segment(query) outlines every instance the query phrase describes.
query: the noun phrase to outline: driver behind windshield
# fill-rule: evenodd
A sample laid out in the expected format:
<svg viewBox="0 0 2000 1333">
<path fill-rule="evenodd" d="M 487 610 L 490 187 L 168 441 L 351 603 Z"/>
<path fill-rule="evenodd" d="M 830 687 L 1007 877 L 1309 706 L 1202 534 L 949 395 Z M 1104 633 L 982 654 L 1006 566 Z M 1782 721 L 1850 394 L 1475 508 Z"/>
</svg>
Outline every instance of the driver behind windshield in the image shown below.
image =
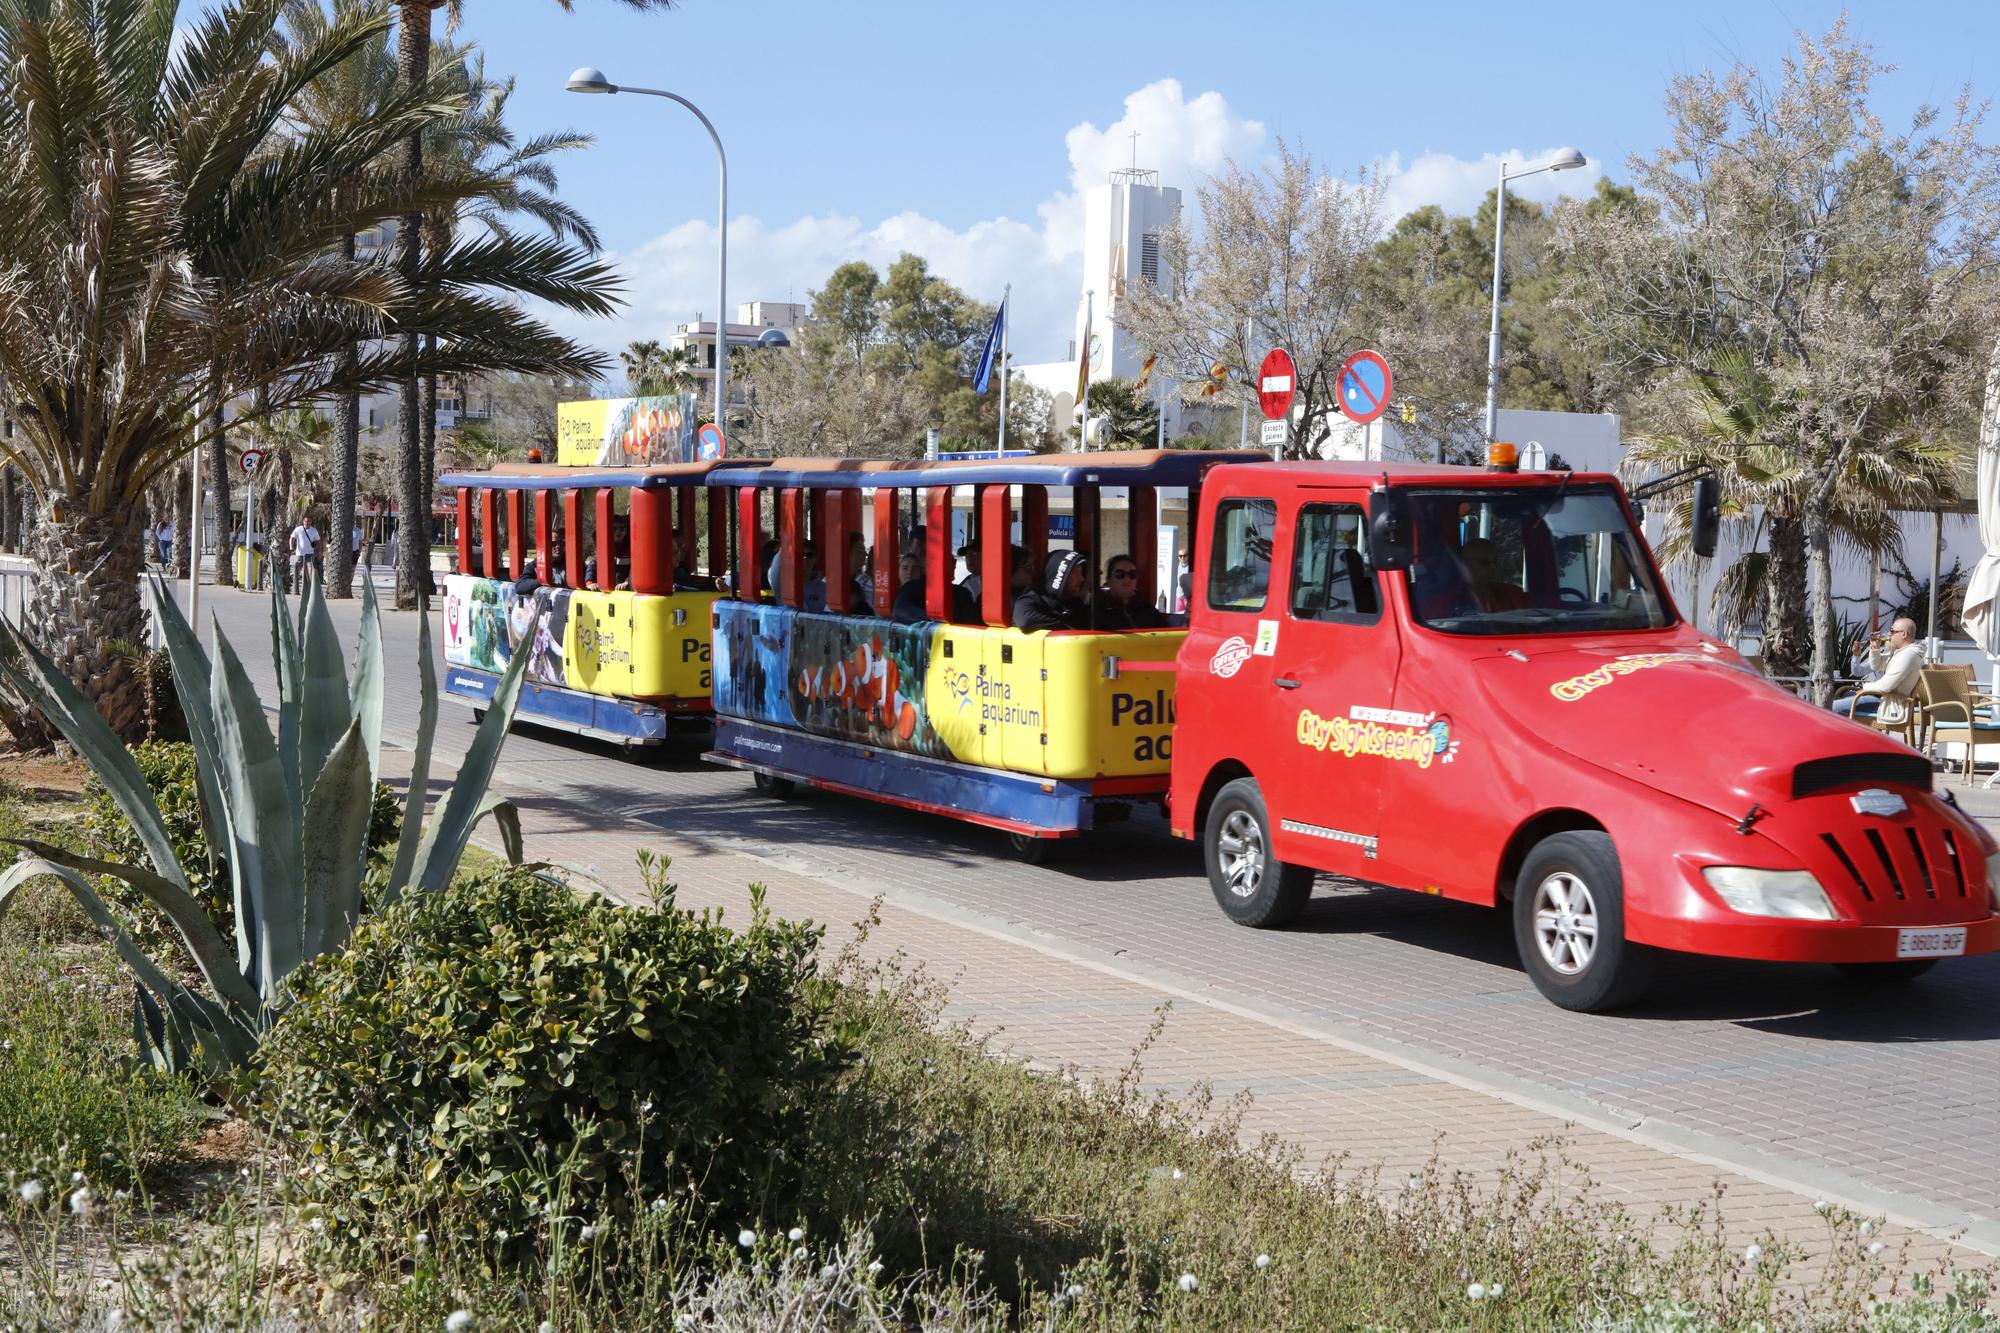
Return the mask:
<svg viewBox="0 0 2000 1333">
<path fill-rule="evenodd" d="M 1494 542 L 1483 538 L 1472 538 L 1459 547 L 1459 557 L 1467 570 L 1472 593 L 1482 612 L 1494 612 L 1519 610 L 1530 606 L 1529 596 L 1522 588 L 1507 580 L 1501 569 L 1502 555 L 1500 549 Z"/>
</svg>

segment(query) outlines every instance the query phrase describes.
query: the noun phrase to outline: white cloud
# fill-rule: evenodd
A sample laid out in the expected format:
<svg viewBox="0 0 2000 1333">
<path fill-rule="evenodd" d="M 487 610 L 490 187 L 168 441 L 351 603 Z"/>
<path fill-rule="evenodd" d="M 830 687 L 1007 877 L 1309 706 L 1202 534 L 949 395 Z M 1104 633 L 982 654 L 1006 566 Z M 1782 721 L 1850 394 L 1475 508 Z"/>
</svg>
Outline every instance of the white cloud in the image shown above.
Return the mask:
<svg viewBox="0 0 2000 1333">
<path fill-rule="evenodd" d="M 1013 283 L 1012 353 L 1025 363 L 1065 356 L 1081 286 L 1083 191 L 1134 161 L 1134 131 L 1137 162 L 1187 193 L 1231 159 L 1250 165 L 1267 143 L 1265 125 L 1237 114 L 1218 91 L 1188 97 L 1177 79 L 1161 79 L 1127 95 L 1121 116 L 1102 128 L 1086 120 L 1065 133 L 1070 178 L 1035 206 L 1033 222 L 1002 216 L 958 228 L 911 210 L 868 223 L 856 217 L 808 215 L 777 224 L 751 214 L 732 218 L 730 226 L 730 306 L 755 299 L 803 301 L 841 263 L 859 259 L 883 270 L 905 251 L 923 254 L 934 271 L 978 299 L 996 302 L 1005 284 Z M 610 322 L 544 312 L 556 328 L 612 352 L 637 338 L 664 338 L 678 324 L 715 311 L 715 241 L 714 224 L 691 220 L 608 260 L 626 279 L 629 304 Z M 1456 213 L 1471 213 L 1492 186 L 1499 161 L 1534 162 L 1552 155 L 1553 149 L 1536 154 L 1512 151 L 1466 160 L 1428 151 L 1406 164 L 1394 153 L 1375 164 L 1387 180 L 1387 214 L 1392 219 L 1427 202 Z M 1597 172 L 1542 174 L 1509 187 L 1527 198 L 1548 201 L 1563 193 L 1588 192 Z"/>
<path fill-rule="evenodd" d="M 1386 180 L 1384 217 L 1391 222 L 1426 204 L 1438 204 L 1450 215 L 1471 215 L 1495 186 L 1502 161 L 1515 170 L 1547 160 L 1561 150 L 1552 147 L 1535 153 L 1513 150 L 1485 154 L 1471 161 L 1438 152 L 1425 152 L 1405 166 L 1399 153 L 1377 161 L 1376 168 Z M 1508 184 L 1509 195 L 1548 204 L 1563 196 L 1590 195 L 1600 172 L 1594 163 L 1575 171 L 1542 173 Z"/>
</svg>

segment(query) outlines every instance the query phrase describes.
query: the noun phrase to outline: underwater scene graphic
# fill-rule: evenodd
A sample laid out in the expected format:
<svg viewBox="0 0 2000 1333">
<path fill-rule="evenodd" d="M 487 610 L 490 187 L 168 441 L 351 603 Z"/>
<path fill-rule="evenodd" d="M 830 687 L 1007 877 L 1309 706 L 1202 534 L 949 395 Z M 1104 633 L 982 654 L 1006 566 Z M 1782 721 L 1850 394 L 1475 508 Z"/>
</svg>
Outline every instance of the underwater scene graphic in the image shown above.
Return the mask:
<svg viewBox="0 0 2000 1333">
<path fill-rule="evenodd" d="M 501 673 L 533 632 L 528 676 L 545 684 L 566 685 L 562 645 L 571 593 L 566 589 L 539 588 L 530 596 L 519 595 L 514 584 L 474 576 L 456 575 L 446 577 L 443 602 L 444 658 L 448 664 Z M 536 623 L 536 610 L 541 610 L 540 624 Z"/>
<path fill-rule="evenodd" d="M 884 748 L 942 758 L 952 757 L 924 710 L 923 688 L 936 635 L 936 625 L 900 625 L 873 618 L 805 614 L 786 608 L 724 600 L 716 602 L 715 706 L 720 713 Z"/>
</svg>

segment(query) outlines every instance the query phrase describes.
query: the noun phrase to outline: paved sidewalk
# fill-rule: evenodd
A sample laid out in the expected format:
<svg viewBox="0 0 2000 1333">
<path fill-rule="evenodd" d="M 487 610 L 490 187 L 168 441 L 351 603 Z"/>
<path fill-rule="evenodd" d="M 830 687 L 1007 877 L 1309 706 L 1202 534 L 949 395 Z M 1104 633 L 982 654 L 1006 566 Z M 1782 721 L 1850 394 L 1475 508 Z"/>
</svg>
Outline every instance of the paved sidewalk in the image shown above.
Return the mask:
<svg viewBox="0 0 2000 1333">
<path fill-rule="evenodd" d="M 1891 1221 L 1880 1237 L 1924 1266 L 1939 1258 L 1979 1267 L 2000 1251 L 1989 1236 L 1959 1236 L 1938 1219 L 1901 1213 L 1862 1193 L 1806 1194 L 1741 1164 L 1730 1166 L 1684 1142 L 1551 1102 L 1545 1089 L 1505 1084 L 1484 1071 L 1455 1069 L 1437 1058 L 1255 1009 L 1093 951 L 973 912 L 913 888 L 802 873 L 784 862 L 777 844 L 765 855 L 703 847 L 626 818 L 525 791 L 509 790 L 520 808 L 531 858 L 582 866 L 624 901 L 644 901 L 635 856 L 642 847 L 673 857 L 670 873 L 685 907 L 718 906 L 741 921 L 749 912 L 748 885 L 762 883 L 772 912 L 825 924 L 829 953 L 845 944 L 878 896 L 882 913 L 865 951 L 871 958 L 903 953 L 952 984 L 949 1016 L 996 1035 L 995 1048 L 1043 1067 L 1074 1066 L 1085 1076 L 1113 1076 L 1127 1065 L 1166 1001 L 1173 1004 L 1163 1032 L 1141 1060 L 1146 1086 L 1180 1094 L 1206 1080 L 1222 1100 L 1247 1089 L 1252 1099 L 1241 1129 L 1247 1138 L 1272 1133 L 1298 1145 L 1310 1165 L 1341 1159 L 1344 1171 L 1377 1167 L 1391 1189 L 1431 1160 L 1490 1182 L 1512 1154 L 1559 1137 L 1563 1157 L 1587 1169 L 1602 1198 L 1622 1205 L 1644 1226 L 1670 1205 L 1693 1206 L 1724 1190 L 1723 1212 L 1732 1244 L 1787 1235 L 1815 1255 L 1824 1251 L 1828 1228 L 1813 1206 L 1821 1199 Z M 395 749 L 384 751 L 390 778 L 400 776 L 409 756 Z"/>
</svg>

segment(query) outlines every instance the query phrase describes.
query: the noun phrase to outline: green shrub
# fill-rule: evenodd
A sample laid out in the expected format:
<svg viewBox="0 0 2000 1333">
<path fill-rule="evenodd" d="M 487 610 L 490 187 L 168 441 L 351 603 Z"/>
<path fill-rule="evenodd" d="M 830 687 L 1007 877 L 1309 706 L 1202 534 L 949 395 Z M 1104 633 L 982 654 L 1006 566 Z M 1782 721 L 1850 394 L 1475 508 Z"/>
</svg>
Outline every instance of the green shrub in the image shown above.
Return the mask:
<svg viewBox="0 0 2000 1333">
<path fill-rule="evenodd" d="M 678 911 L 666 886 L 655 910 L 619 906 L 533 872 L 506 870 L 474 876 L 378 915 L 357 930 L 349 947 L 310 965 L 260 1052 L 265 1109 L 292 1149 L 294 1187 L 353 1235 L 381 1215 L 428 1218 L 445 1227 L 461 1212 L 527 1246 L 552 1217 L 613 1215 L 668 1195 L 717 1207 L 727 1219 L 754 1215 L 791 1177 L 784 1146 L 800 1138 L 800 1122 L 851 1058 L 830 1030 L 830 994 L 814 968 L 819 929 L 773 920 L 758 907 L 747 931 L 728 930 L 716 914 Z"/>
<path fill-rule="evenodd" d="M 152 791 L 166 831 L 196 899 L 225 939 L 233 938 L 236 922 L 229 868 L 224 858 L 211 865 L 207 838 L 202 824 L 194 747 L 186 741 L 145 742 L 131 748 L 141 773 Z M 97 858 L 142 866 L 151 864 L 139 837 L 96 776 L 87 781 L 84 835 L 88 852 Z M 123 909 L 133 923 L 132 937 L 149 953 L 179 956 L 182 950 L 174 930 L 156 911 L 143 907 L 144 897 L 118 879 L 103 876 L 99 882 L 106 898 Z M 386 784 L 376 783 L 367 839 L 372 858 L 393 850 L 401 818 L 401 798 Z"/>
</svg>

